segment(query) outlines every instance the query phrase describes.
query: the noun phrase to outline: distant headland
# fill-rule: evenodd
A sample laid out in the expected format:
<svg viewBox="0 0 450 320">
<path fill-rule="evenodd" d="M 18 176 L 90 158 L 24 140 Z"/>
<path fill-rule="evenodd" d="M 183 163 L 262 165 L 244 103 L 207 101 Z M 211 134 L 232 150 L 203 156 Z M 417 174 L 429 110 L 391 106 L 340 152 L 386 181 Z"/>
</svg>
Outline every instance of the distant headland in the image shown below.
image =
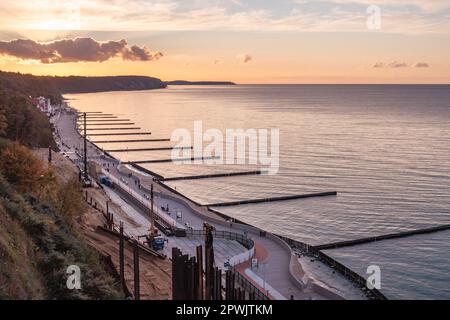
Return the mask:
<svg viewBox="0 0 450 320">
<path fill-rule="evenodd" d="M 61 100 L 61 94 L 74 93 L 84 93 L 114 91 L 128 91 L 141 90 L 160 89 L 165 88 L 169 85 L 235 85 L 235 83 L 228 81 L 188 81 L 184 80 L 164 81 L 154 77 L 128 75 L 130 76 L 36 76 L 29 74 L 25 74 L 0 71 L 0 82 L 4 83 L 8 86 L 24 89 L 30 94 L 38 95 L 36 93 L 45 87 L 46 95 L 54 100 Z"/>
<path fill-rule="evenodd" d="M 229 81 L 193 81 L 179 80 L 175 80 L 173 81 L 165 81 L 165 84 L 168 85 L 236 85 L 236 83 Z"/>
</svg>

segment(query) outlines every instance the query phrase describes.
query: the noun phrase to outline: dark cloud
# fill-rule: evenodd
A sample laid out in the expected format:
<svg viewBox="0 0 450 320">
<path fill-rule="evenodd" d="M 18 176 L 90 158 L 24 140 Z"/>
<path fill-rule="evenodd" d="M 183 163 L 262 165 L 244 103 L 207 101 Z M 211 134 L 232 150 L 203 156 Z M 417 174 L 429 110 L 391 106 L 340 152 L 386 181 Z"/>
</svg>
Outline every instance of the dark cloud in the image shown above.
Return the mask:
<svg viewBox="0 0 450 320">
<path fill-rule="evenodd" d="M 431 66 L 428 63 L 424 62 L 417 62 L 414 66 L 414 67 L 419 68 L 428 68 Z"/>
<path fill-rule="evenodd" d="M 122 55 L 123 59 L 127 60 L 136 61 L 145 61 L 156 60 L 162 57 L 164 55 L 160 52 L 151 53 L 148 48 L 144 47 L 140 47 L 136 45 L 132 45 L 128 50 L 124 51 Z"/>
<path fill-rule="evenodd" d="M 247 54 L 242 54 L 244 55 L 240 55 L 239 58 L 240 58 L 242 63 L 248 63 L 253 60 L 253 57 L 251 55 Z"/>
<path fill-rule="evenodd" d="M 36 42 L 32 40 L 19 39 L 10 41 L 0 41 L 0 55 L 6 55 L 15 57 L 24 60 L 36 60 L 47 64 L 54 63 L 77 62 L 102 62 L 115 57 L 122 57 L 123 60 L 138 61 L 146 61 L 157 60 L 163 56 L 161 52 L 151 52 L 147 47 L 134 45 L 128 46 L 126 40 L 114 41 L 100 42 L 90 38 L 75 38 L 73 39 L 66 39 L 43 43 Z"/>
</svg>

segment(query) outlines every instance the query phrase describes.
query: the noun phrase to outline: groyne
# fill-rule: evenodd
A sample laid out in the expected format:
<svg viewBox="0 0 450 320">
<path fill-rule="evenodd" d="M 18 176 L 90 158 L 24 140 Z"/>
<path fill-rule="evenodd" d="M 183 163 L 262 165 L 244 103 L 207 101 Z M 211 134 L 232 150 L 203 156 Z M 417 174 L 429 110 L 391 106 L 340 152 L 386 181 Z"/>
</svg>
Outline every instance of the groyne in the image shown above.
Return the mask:
<svg viewBox="0 0 450 320">
<path fill-rule="evenodd" d="M 116 149 L 112 149 L 106 150 L 104 151 L 111 152 L 132 152 L 151 151 L 155 151 L 174 150 L 178 150 L 191 149 L 194 147 L 158 147 L 154 148 L 136 148 Z"/>
<path fill-rule="evenodd" d="M 128 121 L 132 121 L 129 119 L 120 119 L 117 118 L 113 119 L 86 119 L 87 124 L 88 123 L 93 122 L 115 122 Z M 82 124 L 84 121 L 81 119 L 79 119 L 78 122 L 80 124 Z"/>
<path fill-rule="evenodd" d="M 102 123 L 86 123 L 87 126 L 95 126 L 93 125 L 102 126 L 107 126 L 124 125 L 133 125 L 136 123 L 132 122 L 104 122 Z M 84 125 L 83 123 L 79 123 L 81 124 L 79 125 L 83 127 Z"/>
<path fill-rule="evenodd" d="M 285 248 L 286 252 L 292 252 L 286 240 L 280 237 L 278 237 L 268 232 L 267 233 L 261 229 L 251 226 L 247 224 L 242 224 L 236 225 L 237 220 L 230 217 L 228 217 L 228 222 L 222 220 L 218 217 L 214 218 L 201 212 L 199 214 L 205 217 L 205 220 L 212 220 L 224 226 L 229 226 L 230 221 L 233 222 L 233 228 L 244 231 L 251 230 L 255 230 L 251 232 L 261 232 L 258 234 L 266 236 L 271 239 L 275 239 Z M 339 266 L 340 264 L 336 261 L 324 254 L 319 250 L 315 250 L 315 248 L 310 248 L 310 254 L 313 254 L 315 256 L 320 256 L 323 261 L 329 266 Z M 365 279 L 359 276 L 359 280 L 358 284 L 361 284 L 361 289 L 365 291 L 370 298 L 375 299 L 380 298 L 385 298 L 382 294 L 378 295 L 373 295 L 374 290 L 369 291 L 365 285 Z M 357 279 L 358 275 L 353 272 L 354 276 L 352 276 L 351 270 L 342 265 L 342 268 L 338 267 L 335 269 L 344 275 L 348 278 L 352 280 Z M 190 206 L 195 205 L 195 202 L 178 192 L 168 187 L 163 183 L 159 181 L 156 182 L 161 185 L 182 196 L 182 198 L 189 200 L 186 205 Z M 145 172 L 146 171 L 135 163 L 127 163 L 140 170 Z M 295 280 L 295 276 L 291 273 L 290 266 L 288 271 Z M 207 208 L 209 211 L 213 212 L 213 209 Z M 226 215 L 222 214 L 222 217 L 226 217 Z M 279 271 L 283 272 L 282 270 Z"/>
<path fill-rule="evenodd" d="M 337 191 L 332 191 L 330 192 L 325 192 L 306 194 L 293 195 L 285 196 L 273 197 L 254 199 L 242 200 L 226 202 L 223 202 L 207 204 L 206 206 L 213 207 L 217 207 L 234 206 L 239 205 L 259 203 L 270 202 L 298 199 L 316 197 L 320 197 L 337 195 Z"/>
<path fill-rule="evenodd" d="M 135 161 L 121 162 L 124 164 L 134 164 L 163 163 L 171 162 L 184 161 L 206 160 L 211 159 L 216 159 L 219 157 L 192 157 L 190 158 L 184 158 L 164 159 L 144 160 Z"/>
<path fill-rule="evenodd" d="M 123 143 L 142 142 L 167 142 L 171 140 L 169 139 L 130 139 L 128 140 L 105 140 L 89 141 L 92 143 Z"/>
<path fill-rule="evenodd" d="M 96 128 L 87 127 L 86 130 L 89 131 L 107 130 L 139 130 L 142 128 L 138 127 L 119 127 L 103 128 L 105 127 L 98 128 L 94 127 Z"/>
<path fill-rule="evenodd" d="M 125 133 L 121 132 L 116 132 L 114 133 L 89 133 L 88 136 L 117 136 L 134 135 L 150 135 L 153 133 L 149 132 L 129 132 Z"/>
<path fill-rule="evenodd" d="M 258 175 L 262 174 L 262 170 L 257 170 L 255 171 L 237 172 L 221 173 L 217 174 L 197 175 L 188 176 L 170 177 L 161 179 L 159 180 L 166 181 L 187 180 L 204 179 L 208 178 L 225 177 L 237 176 L 250 175 Z"/>
<path fill-rule="evenodd" d="M 343 241 L 326 244 L 314 246 L 317 250 L 323 250 L 334 249 L 351 246 L 374 242 L 391 239 L 400 238 L 416 235 L 423 234 L 431 233 L 450 229 L 450 224 L 446 224 L 448 225 L 443 225 L 427 228 L 413 230 L 396 233 L 370 237 L 367 237 L 353 240 Z"/>
</svg>

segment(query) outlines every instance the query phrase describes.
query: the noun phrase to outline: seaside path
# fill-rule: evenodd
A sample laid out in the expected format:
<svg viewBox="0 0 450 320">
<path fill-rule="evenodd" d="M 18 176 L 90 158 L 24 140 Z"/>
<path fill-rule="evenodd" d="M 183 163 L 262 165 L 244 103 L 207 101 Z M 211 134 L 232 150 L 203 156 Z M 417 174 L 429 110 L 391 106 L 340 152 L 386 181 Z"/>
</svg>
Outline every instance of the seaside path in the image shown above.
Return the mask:
<svg viewBox="0 0 450 320">
<path fill-rule="evenodd" d="M 295 281 L 289 273 L 289 267 L 291 259 L 291 252 L 287 244 L 262 235 L 255 229 L 242 230 L 237 228 L 235 224 L 231 224 L 227 227 L 216 223 L 212 223 L 217 230 L 229 231 L 239 233 L 244 233 L 254 241 L 257 249 L 263 250 L 267 253 L 257 270 L 252 270 L 260 279 L 251 278 L 247 268 L 240 273 L 260 288 L 259 280 L 263 279 L 267 293 L 274 297 L 289 299 L 326 299 L 322 296 L 309 290 L 305 291 Z M 161 196 L 155 198 L 155 204 L 159 215 L 165 215 L 159 208 L 166 205 L 182 212 L 182 222 L 187 223 L 195 229 L 202 229 L 204 221 L 209 218 L 225 220 L 204 208 L 194 204 L 186 205 L 186 199 L 154 183 L 154 191 Z M 76 129 L 76 115 L 64 112 L 58 118 L 55 124 L 62 143 L 62 150 L 68 153 L 69 157 L 76 162 L 81 160 L 77 154 L 82 149 L 83 139 Z M 110 174 L 118 179 L 123 178 L 129 178 L 117 169 L 116 160 L 107 157 L 101 158 L 102 152 L 88 141 L 88 151 L 89 159 L 97 161 L 101 166 L 109 164 Z M 140 194 L 144 193 L 130 178 L 127 187 Z M 150 176 L 127 169 L 135 176 L 139 176 L 142 181 L 151 181 Z M 149 183 L 142 182 L 143 186 Z M 277 292 L 269 292 L 274 290 Z"/>
</svg>

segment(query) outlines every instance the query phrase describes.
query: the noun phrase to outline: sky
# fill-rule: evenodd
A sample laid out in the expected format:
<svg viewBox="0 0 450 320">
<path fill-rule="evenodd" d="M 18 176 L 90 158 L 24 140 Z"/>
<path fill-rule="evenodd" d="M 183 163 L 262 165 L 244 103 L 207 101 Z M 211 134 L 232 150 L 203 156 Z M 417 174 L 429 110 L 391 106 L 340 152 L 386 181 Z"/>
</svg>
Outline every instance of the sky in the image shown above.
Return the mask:
<svg viewBox="0 0 450 320">
<path fill-rule="evenodd" d="M 244 83 L 450 83 L 450 0 L 314 0 L 182 0 L 74 0 L 70 1 L 48 0 L 1 0 L 0 5 L 0 70 L 46 75 L 146 75 L 168 80 L 225 80 Z"/>
</svg>

